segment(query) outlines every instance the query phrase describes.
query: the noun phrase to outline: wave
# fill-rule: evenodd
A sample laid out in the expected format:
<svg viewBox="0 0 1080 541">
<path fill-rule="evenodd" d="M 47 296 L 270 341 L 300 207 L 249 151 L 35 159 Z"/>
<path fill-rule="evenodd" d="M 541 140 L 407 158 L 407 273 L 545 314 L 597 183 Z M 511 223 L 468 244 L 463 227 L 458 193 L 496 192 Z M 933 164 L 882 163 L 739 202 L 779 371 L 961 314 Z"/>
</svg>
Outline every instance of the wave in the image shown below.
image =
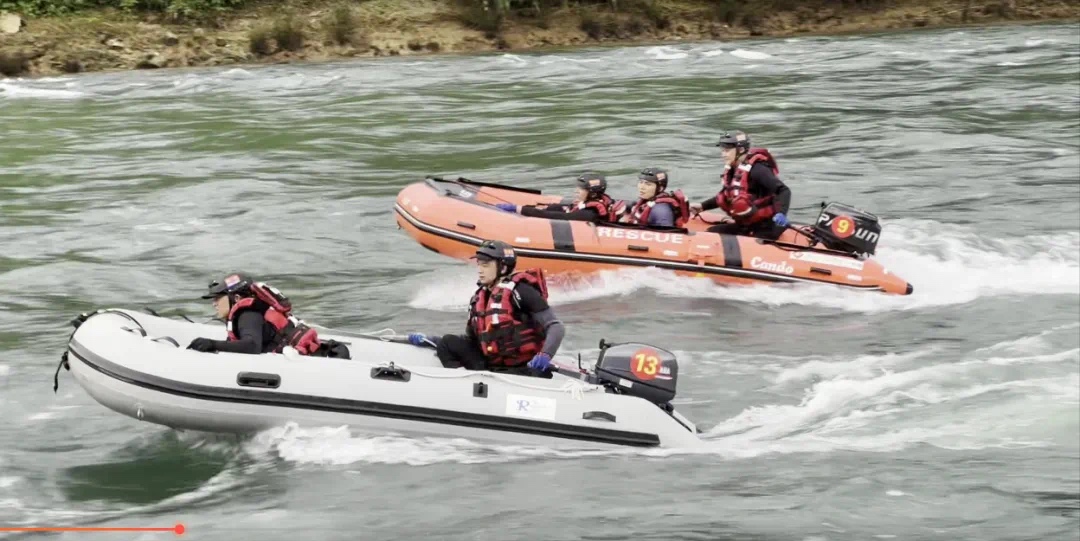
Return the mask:
<svg viewBox="0 0 1080 541">
<path fill-rule="evenodd" d="M 909 296 L 891 296 L 813 284 L 744 286 L 723 286 L 706 279 L 678 276 L 655 268 L 606 271 L 573 282 L 554 280 L 550 288 L 551 304 L 562 305 L 649 291 L 663 297 L 704 298 L 761 304 L 769 306 L 792 305 L 817 306 L 855 312 L 884 312 L 970 303 L 982 297 L 1009 295 L 1080 295 L 1080 232 L 1001 239 L 981 237 L 974 231 L 950 224 L 927 220 L 898 220 L 885 227 L 876 258 L 892 272 L 914 284 L 915 292 Z M 460 270 L 439 269 L 408 303 L 413 308 L 441 311 L 460 311 L 466 305 L 475 288 L 475 271 L 463 264 Z"/>
</svg>

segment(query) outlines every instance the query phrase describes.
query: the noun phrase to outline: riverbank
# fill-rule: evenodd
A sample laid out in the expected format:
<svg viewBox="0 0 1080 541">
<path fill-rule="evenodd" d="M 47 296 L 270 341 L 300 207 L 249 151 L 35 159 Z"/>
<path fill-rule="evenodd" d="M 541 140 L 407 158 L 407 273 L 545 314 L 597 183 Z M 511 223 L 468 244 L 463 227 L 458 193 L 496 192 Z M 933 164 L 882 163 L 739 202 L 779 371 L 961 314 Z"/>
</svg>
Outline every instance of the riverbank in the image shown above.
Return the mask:
<svg viewBox="0 0 1080 541">
<path fill-rule="evenodd" d="M 1077 0 L 756 0 L 621 0 L 609 3 L 520 10 L 502 15 L 453 0 L 372 0 L 343 3 L 339 0 L 287 0 L 255 2 L 245 7 L 180 21 L 163 14 L 103 9 L 50 17 L 0 16 L 0 75 L 11 77 L 112 70 L 320 61 L 355 57 L 535 50 L 549 48 L 672 42 L 709 39 L 728 40 L 759 36 L 773 37 L 1079 19 Z"/>
</svg>

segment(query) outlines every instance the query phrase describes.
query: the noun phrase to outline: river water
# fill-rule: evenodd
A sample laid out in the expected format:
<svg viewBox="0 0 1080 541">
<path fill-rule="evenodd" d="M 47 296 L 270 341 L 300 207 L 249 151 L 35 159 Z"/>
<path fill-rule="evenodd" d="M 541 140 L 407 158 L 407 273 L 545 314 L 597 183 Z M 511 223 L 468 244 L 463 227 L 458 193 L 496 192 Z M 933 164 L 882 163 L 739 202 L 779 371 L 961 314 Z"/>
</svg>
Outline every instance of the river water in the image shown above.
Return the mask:
<svg viewBox="0 0 1080 541">
<path fill-rule="evenodd" d="M 516 54 L 363 60 L 342 63 L 97 74 L 0 83 L 0 526 L 170 526 L 181 521 L 191 539 L 687 540 L 1078 539 L 1080 519 L 1080 42 L 1076 27 L 1053 25 Z M 638 339 L 677 351 L 682 364 L 678 407 L 705 431 L 706 450 L 578 452 L 356 433 L 342 427 L 282 427 L 246 439 L 175 432 L 115 414 L 91 400 L 66 372 L 55 395 L 51 378 L 75 314 L 98 307 L 146 307 L 209 317 L 212 309 L 198 297 L 210 278 L 239 268 L 284 289 L 307 319 L 338 330 L 460 330 L 475 274 L 469 266 L 423 249 L 396 228 L 391 207 L 398 189 L 429 174 L 459 175 L 569 193 L 572 179 L 585 168 L 604 171 L 617 195 L 629 197 L 641 167 L 662 166 L 695 201 L 715 191 L 719 160 L 712 144 L 722 130 L 742 128 L 774 152 L 794 196 L 792 218 L 812 220 L 822 200 L 843 201 L 882 216 L 879 260 L 916 286 L 912 296 L 893 297 L 804 285 L 732 288 L 647 270 L 607 274 L 590 283 L 554 288 L 551 301 L 568 328 L 563 353 L 595 355 L 597 341 Z M 174 534 L 66 534 L 63 539 L 165 539 Z"/>
</svg>

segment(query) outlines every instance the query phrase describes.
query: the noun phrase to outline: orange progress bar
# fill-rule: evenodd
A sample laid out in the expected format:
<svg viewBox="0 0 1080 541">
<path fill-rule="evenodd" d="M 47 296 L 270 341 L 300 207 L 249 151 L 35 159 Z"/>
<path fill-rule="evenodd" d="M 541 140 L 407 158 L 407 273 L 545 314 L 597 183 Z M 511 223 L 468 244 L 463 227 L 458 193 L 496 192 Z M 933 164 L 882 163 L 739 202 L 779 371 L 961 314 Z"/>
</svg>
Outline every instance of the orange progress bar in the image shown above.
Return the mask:
<svg viewBox="0 0 1080 541">
<path fill-rule="evenodd" d="M 172 527 L 6 527 L 0 526 L 0 532 L 172 532 L 179 536 L 184 534 L 186 529 L 183 524 L 179 523 Z"/>
</svg>

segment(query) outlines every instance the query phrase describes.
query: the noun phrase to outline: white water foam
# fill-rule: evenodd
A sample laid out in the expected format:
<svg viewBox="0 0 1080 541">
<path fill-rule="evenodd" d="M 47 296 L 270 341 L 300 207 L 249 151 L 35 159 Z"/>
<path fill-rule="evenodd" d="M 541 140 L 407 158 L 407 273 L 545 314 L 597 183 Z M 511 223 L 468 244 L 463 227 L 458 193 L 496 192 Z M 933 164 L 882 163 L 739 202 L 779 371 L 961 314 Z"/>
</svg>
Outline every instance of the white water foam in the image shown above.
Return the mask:
<svg viewBox="0 0 1080 541">
<path fill-rule="evenodd" d="M 669 272 L 653 268 L 605 271 L 572 283 L 553 283 L 549 288 L 552 305 L 558 305 L 609 297 L 624 296 L 642 290 L 650 290 L 662 296 L 689 298 L 705 298 L 763 304 L 768 306 L 797 305 L 816 306 L 866 313 L 915 309 L 968 303 L 987 296 L 1056 294 L 1080 295 L 1080 233 L 1072 232 L 1055 236 L 1036 235 L 1009 239 L 982 238 L 972 231 L 953 225 L 930 221 L 897 220 L 884 228 L 877 258 L 888 270 L 913 284 L 916 290 L 909 296 L 894 296 L 813 284 L 736 286 L 719 285 L 706 278 L 678 277 Z M 410 302 L 410 307 L 448 312 L 462 310 L 475 288 L 475 270 L 463 264 L 460 271 L 435 273 Z"/>
<path fill-rule="evenodd" d="M 686 58 L 688 53 L 670 46 L 657 46 L 653 47 L 650 47 L 644 51 L 644 54 L 650 58 L 656 60 L 674 60 Z"/>
<path fill-rule="evenodd" d="M 356 434 L 346 426 L 310 428 L 301 428 L 293 423 L 258 433 L 246 447 L 246 451 L 256 456 L 271 454 L 287 461 L 304 464 L 339 465 L 356 463 L 385 464 L 397 464 L 420 466 L 444 463 L 476 464 L 510 462 L 540 456 L 547 458 L 576 458 L 609 454 L 604 451 L 548 449 L 544 447 L 486 444 L 459 438 L 415 438 L 397 435 L 381 435 L 375 436 Z"/>
<path fill-rule="evenodd" d="M 0 97 L 12 99 L 43 99 L 66 100 L 76 99 L 86 96 L 83 92 L 68 90 L 43 88 L 39 88 L 31 86 L 24 86 L 17 83 L 0 83 Z"/>
<path fill-rule="evenodd" d="M 736 49 L 729 53 L 733 56 L 750 60 L 761 60 L 771 58 L 772 55 L 763 52 L 740 49 Z"/>
<path fill-rule="evenodd" d="M 525 59 L 517 55 L 511 54 L 504 54 L 499 57 L 500 60 L 512 63 L 516 65 L 527 65 L 528 63 Z"/>
<path fill-rule="evenodd" d="M 358 463 L 408 465 L 502 463 L 535 459 L 570 459 L 594 456 L 641 455 L 645 456 L 710 455 L 731 461 L 769 454 L 818 453 L 838 451 L 889 452 L 926 444 L 950 450 L 1065 445 L 1080 428 L 1080 347 L 1047 352 L 1050 332 L 1069 337 L 1077 326 L 1067 325 L 1051 331 L 1007 341 L 973 351 L 956 361 L 932 364 L 938 350 L 931 348 L 905 354 L 866 355 L 805 360 L 720 353 L 679 352 L 679 356 L 705 366 L 723 358 L 725 367 L 748 373 L 755 368 L 778 395 L 787 395 L 802 382 L 809 382 L 800 398 L 791 403 L 767 403 L 748 407 L 705 431 L 705 446 L 692 449 L 555 450 L 541 446 L 498 445 L 453 438 L 418 438 L 394 435 L 364 435 L 343 427 L 306 428 L 290 425 L 261 432 L 244 447 L 248 453 L 304 464 L 343 465 Z M 1008 368 L 1017 365 L 1044 366 L 1055 362 L 1063 368 L 1048 375 Z M 718 390 L 693 403 L 704 404 L 721 395 L 738 401 L 740 392 Z"/>
</svg>

